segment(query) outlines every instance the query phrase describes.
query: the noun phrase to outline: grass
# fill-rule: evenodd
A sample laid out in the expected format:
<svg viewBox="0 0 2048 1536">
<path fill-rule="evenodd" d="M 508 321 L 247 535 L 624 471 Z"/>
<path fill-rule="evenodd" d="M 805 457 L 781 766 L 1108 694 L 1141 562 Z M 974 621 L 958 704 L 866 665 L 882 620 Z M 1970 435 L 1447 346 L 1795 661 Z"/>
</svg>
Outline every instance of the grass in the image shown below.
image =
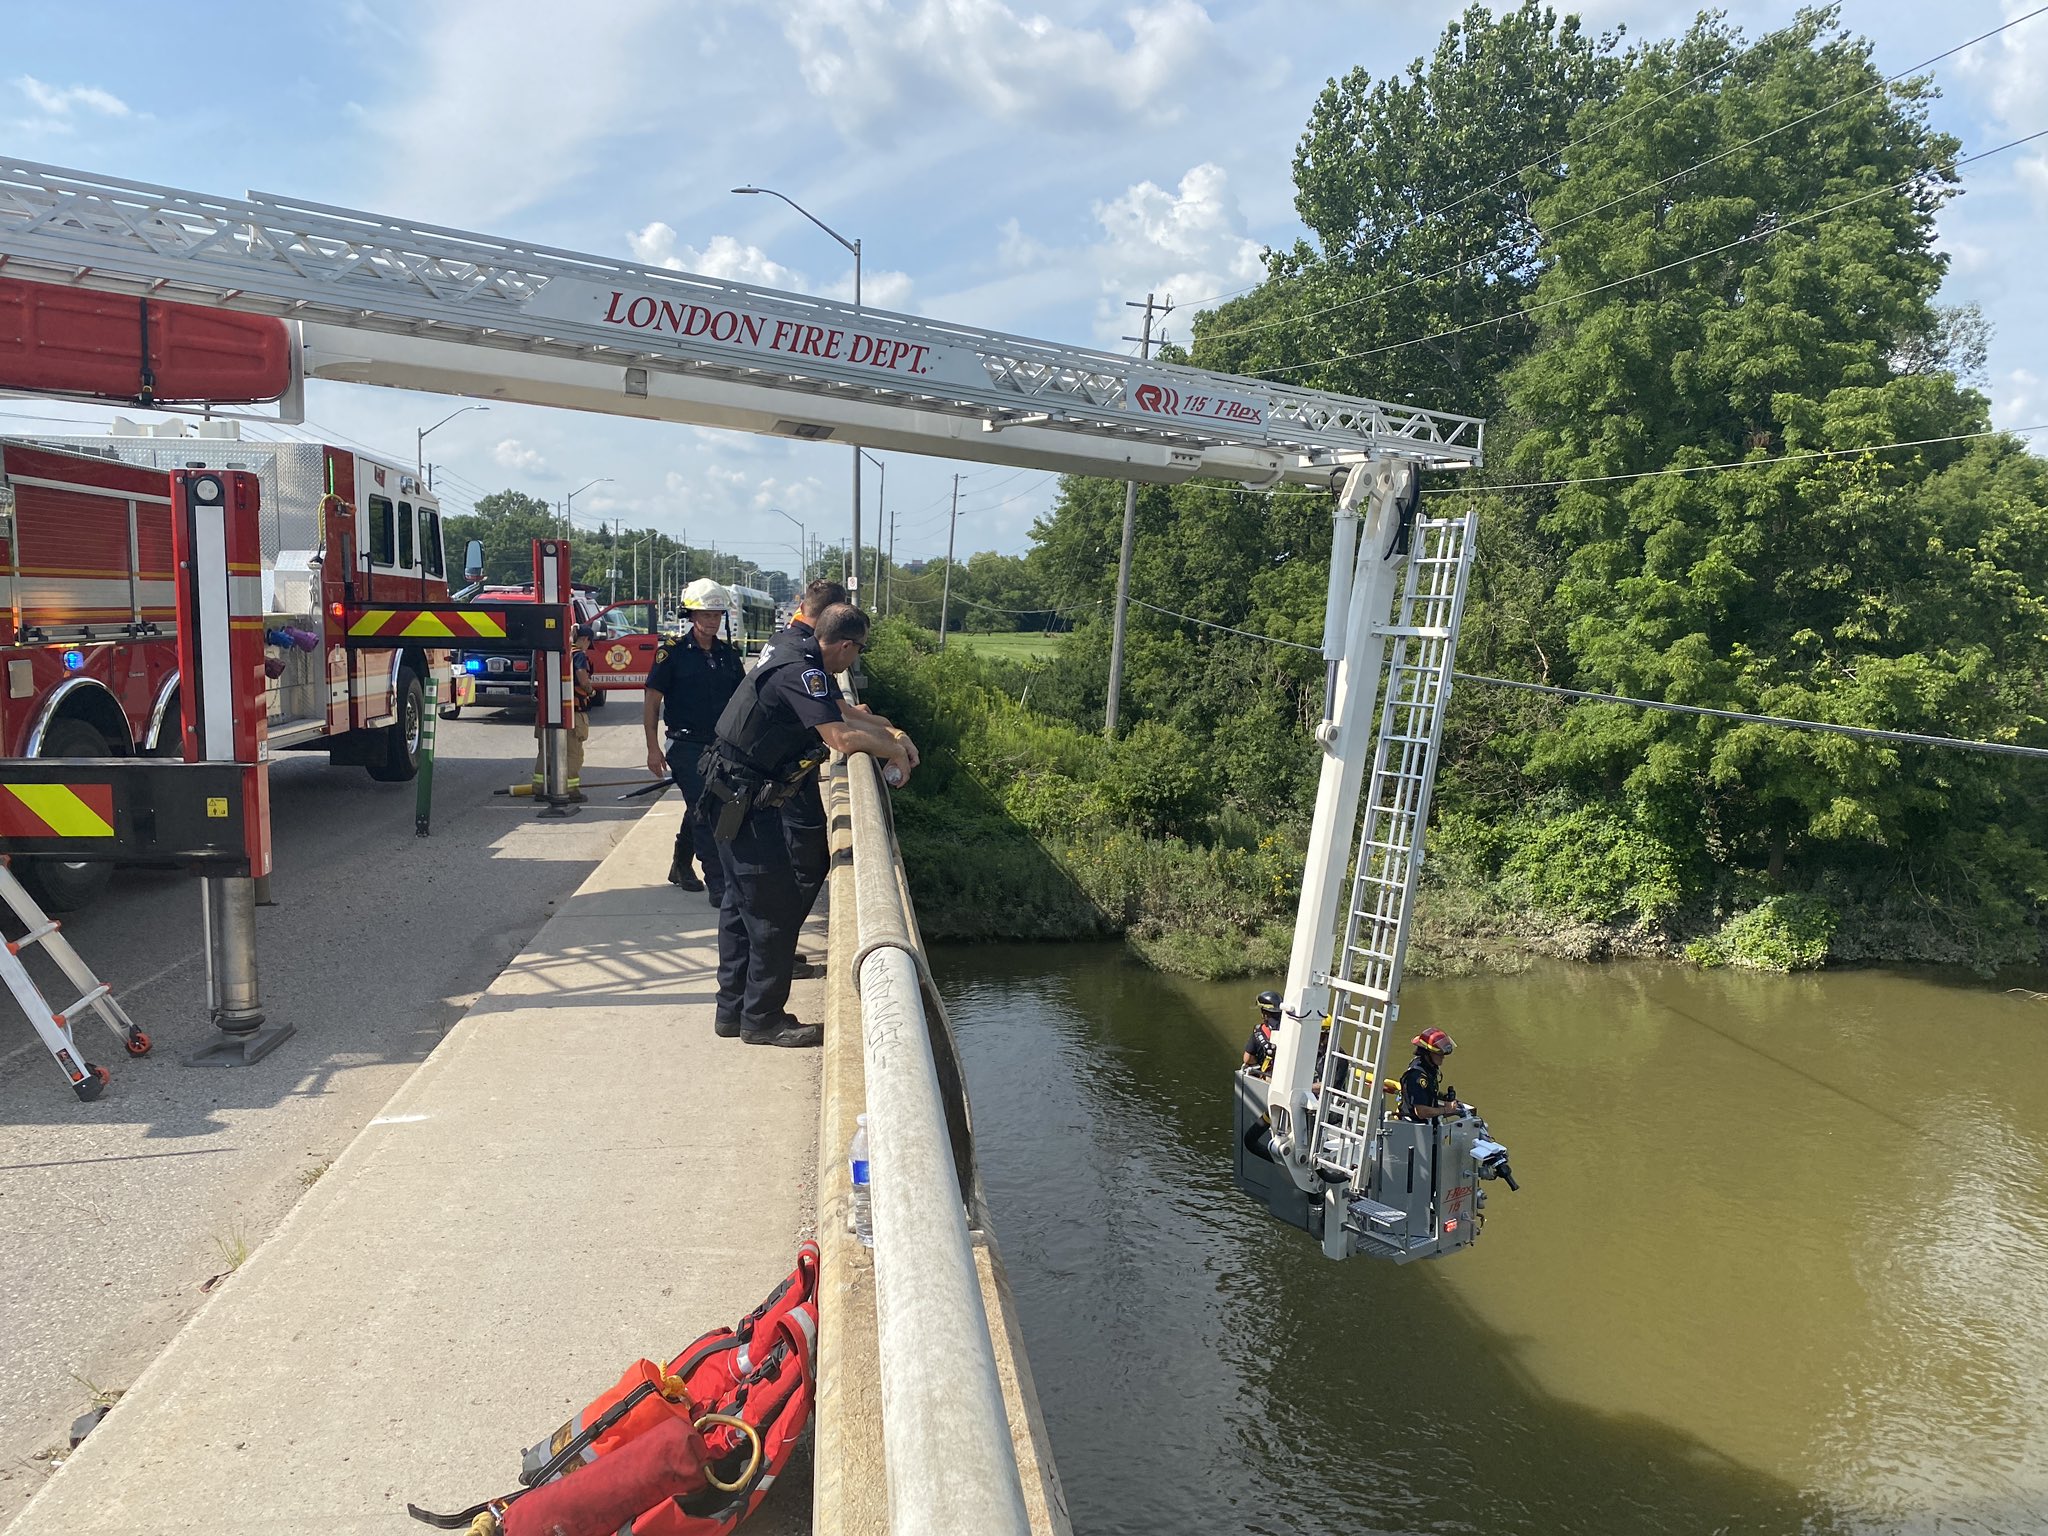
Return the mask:
<svg viewBox="0 0 2048 1536">
<path fill-rule="evenodd" d="M 234 1221 L 225 1234 L 217 1232 L 213 1235 L 213 1242 L 228 1274 L 238 1270 L 247 1259 L 252 1250 L 240 1221 Z"/>
<path fill-rule="evenodd" d="M 1055 655 L 1063 637 L 1060 633 L 1016 632 L 981 634 L 955 632 L 948 635 L 948 645 L 962 645 L 979 654 L 1002 660 L 1029 661 L 1048 659 Z"/>
</svg>

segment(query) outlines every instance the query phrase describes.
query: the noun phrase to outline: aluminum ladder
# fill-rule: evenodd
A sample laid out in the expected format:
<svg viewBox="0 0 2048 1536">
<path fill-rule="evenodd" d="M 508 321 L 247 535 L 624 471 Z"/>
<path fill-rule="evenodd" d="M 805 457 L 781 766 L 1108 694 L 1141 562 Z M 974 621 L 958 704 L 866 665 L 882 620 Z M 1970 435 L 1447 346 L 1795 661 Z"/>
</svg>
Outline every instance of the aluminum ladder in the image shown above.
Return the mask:
<svg viewBox="0 0 2048 1536">
<path fill-rule="evenodd" d="M 1348 910 L 1331 975 L 1331 1038 L 1318 1070 L 1312 1156 L 1320 1167 L 1347 1175 L 1363 1194 L 1362 1171 L 1382 1110 L 1380 1086 L 1389 1031 L 1398 1022 L 1398 994 L 1410 933 L 1443 723 L 1452 689 L 1455 649 L 1476 541 L 1476 512 L 1455 517 L 1414 522 L 1404 582 L 1391 622 L 1375 625 L 1386 644 L 1377 745 L 1361 816 Z"/>
<path fill-rule="evenodd" d="M 7 858 L 0 855 L 0 896 L 26 929 L 22 936 L 6 943 L 0 957 L 0 972 L 20 1009 L 82 1101 L 97 1100 L 110 1079 L 107 1070 L 87 1061 L 75 1038 L 74 1022 L 90 1010 L 112 1030 L 130 1056 L 149 1054 L 151 1038 L 130 1020 L 107 984 L 98 979 L 61 932 L 61 924 L 46 915 L 13 873 Z M 22 957 L 25 951 L 41 945 L 80 994 L 63 1010 L 52 1010 Z"/>
</svg>

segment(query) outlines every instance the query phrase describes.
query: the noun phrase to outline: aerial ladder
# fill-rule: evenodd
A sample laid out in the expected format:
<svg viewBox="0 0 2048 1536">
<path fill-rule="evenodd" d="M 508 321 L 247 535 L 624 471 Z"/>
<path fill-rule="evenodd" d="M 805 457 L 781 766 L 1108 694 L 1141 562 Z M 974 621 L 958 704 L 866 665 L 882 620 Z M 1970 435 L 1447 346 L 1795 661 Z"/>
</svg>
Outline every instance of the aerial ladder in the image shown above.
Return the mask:
<svg viewBox="0 0 2048 1536">
<path fill-rule="evenodd" d="M 1476 467 L 1484 454 L 1479 418 L 1102 352 L 262 193 L 231 199 L 0 157 L 0 271 L 13 278 L 279 317 L 296 325 L 297 378 L 373 384 L 1162 485 L 1209 477 L 1263 490 L 1284 483 L 1338 490 L 1325 625 L 1326 697 L 1321 774 L 1272 1077 L 1237 1079 L 1237 1182 L 1278 1216 L 1314 1234 L 1333 1258 L 1365 1254 L 1405 1261 L 1462 1248 L 1479 1229 L 1480 1181 L 1506 1174 L 1506 1155 L 1474 1114 L 1417 1126 L 1386 1115 L 1380 1091 L 1423 854 L 1423 836 L 1473 547 L 1473 518 L 1420 516 L 1419 474 Z"/>
</svg>

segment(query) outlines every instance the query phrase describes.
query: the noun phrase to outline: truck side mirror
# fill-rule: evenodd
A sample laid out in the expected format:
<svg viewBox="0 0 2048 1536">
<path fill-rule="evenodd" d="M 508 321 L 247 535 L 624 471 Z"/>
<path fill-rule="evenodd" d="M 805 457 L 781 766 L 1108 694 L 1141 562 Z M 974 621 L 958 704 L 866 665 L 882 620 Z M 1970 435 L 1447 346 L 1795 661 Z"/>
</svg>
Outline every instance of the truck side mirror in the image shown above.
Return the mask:
<svg viewBox="0 0 2048 1536">
<path fill-rule="evenodd" d="M 467 542 L 465 553 L 465 578 L 472 581 L 481 579 L 484 568 L 484 554 L 483 545 L 480 539 L 472 539 Z"/>
</svg>

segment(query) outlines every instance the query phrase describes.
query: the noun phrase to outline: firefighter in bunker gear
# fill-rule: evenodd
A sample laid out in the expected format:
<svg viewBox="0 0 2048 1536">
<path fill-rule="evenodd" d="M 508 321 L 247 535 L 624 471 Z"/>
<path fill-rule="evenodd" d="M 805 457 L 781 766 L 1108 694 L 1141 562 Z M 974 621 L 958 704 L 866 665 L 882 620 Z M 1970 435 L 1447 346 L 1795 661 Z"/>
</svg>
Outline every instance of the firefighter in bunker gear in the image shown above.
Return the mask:
<svg viewBox="0 0 2048 1536">
<path fill-rule="evenodd" d="M 588 651 L 595 634 L 591 625 L 584 623 L 575 626 L 572 635 L 572 727 L 567 733 L 566 789 L 571 803 L 584 803 L 587 799 L 581 789 L 581 771 L 589 732 L 588 707 L 596 693 Z M 544 712 L 541 689 L 536 681 L 535 693 L 536 709 L 534 730 L 538 742 L 532 778 L 535 796 L 544 791 Z"/>
</svg>

